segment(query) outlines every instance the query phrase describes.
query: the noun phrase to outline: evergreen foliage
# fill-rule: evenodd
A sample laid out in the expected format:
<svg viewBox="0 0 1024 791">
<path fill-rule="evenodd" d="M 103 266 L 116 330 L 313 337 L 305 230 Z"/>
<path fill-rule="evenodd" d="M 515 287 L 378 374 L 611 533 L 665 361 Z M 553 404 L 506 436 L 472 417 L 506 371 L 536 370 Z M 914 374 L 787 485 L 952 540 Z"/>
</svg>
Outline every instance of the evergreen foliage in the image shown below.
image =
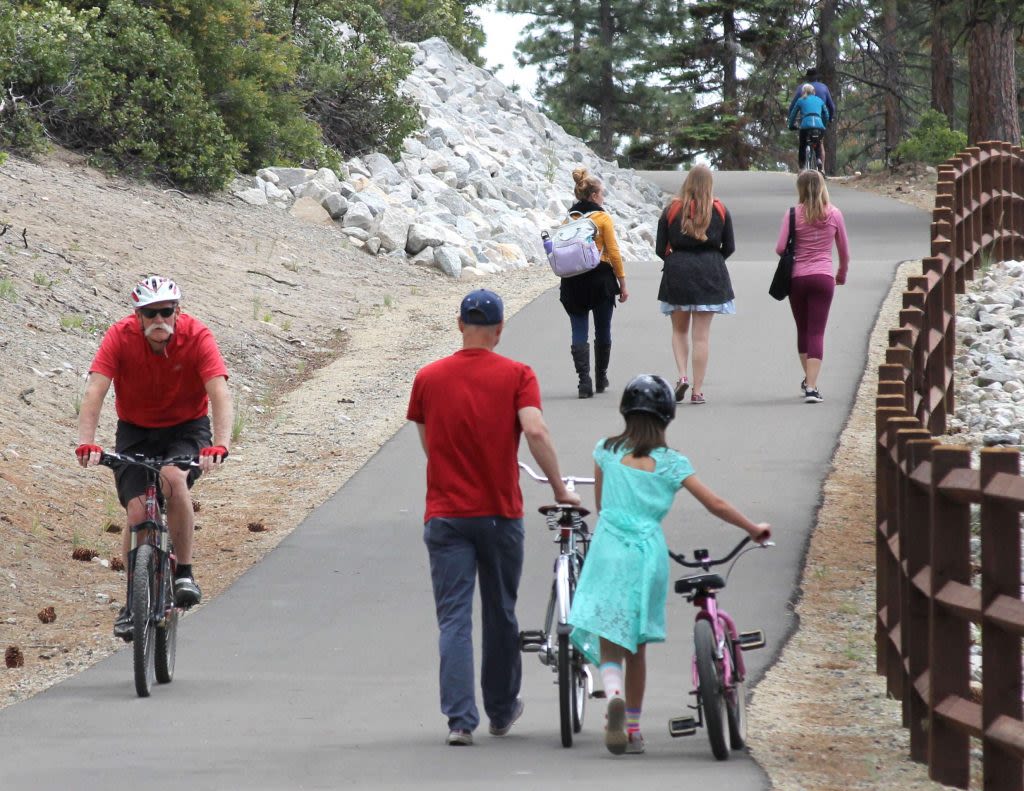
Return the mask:
<svg viewBox="0 0 1024 791">
<path fill-rule="evenodd" d="M 918 125 L 909 138 L 897 146 L 895 154 L 899 160 L 937 165 L 966 148 L 968 142 L 966 133 L 950 129 L 946 118 L 939 112 L 929 109 L 922 114 Z"/>
<path fill-rule="evenodd" d="M 300 50 L 300 85 L 306 96 L 306 110 L 319 124 L 327 142 L 338 151 L 350 156 L 377 149 L 396 157 L 404 139 L 420 125 L 419 110 L 398 91 L 398 86 L 412 69 L 409 53 L 393 41 L 383 19 L 367 3 L 333 0 L 311 0 L 300 5 L 294 2 L 290 31 Z"/>
</svg>

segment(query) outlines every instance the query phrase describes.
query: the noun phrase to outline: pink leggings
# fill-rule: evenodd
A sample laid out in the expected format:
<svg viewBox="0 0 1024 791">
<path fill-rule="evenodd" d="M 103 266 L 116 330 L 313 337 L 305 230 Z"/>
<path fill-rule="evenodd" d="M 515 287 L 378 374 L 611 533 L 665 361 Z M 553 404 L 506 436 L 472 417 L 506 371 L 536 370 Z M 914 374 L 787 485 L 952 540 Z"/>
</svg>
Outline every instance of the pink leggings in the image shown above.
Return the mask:
<svg viewBox="0 0 1024 791">
<path fill-rule="evenodd" d="M 789 299 L 790 306 L 796 324 L 798 353 L 813 359 L 823 360 L 823 342 L 829 311 L 835 288 L 835 280 L 833 276 L 820 274 L 792 277 Z"/>
</svg>

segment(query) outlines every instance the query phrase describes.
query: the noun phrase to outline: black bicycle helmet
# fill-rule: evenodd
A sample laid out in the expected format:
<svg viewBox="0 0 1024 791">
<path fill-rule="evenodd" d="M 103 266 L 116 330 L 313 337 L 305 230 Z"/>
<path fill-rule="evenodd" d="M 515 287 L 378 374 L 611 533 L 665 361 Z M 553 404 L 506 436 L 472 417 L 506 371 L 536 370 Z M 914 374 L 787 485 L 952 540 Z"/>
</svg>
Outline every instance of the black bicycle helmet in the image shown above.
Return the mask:
<svg viewBox="0 0 1024 791">
<path fill-rule="evenodd" d="M 676 403 L 672 388 L 666 380 L 658 375 L 643 374 L 635 377 L 626 385 L 620 404 L 620 412 L 623 416 L 634 413 L 649 413 L 660 419 L 666 426 L 674 419 L 676 412 Z"/>
</svg>

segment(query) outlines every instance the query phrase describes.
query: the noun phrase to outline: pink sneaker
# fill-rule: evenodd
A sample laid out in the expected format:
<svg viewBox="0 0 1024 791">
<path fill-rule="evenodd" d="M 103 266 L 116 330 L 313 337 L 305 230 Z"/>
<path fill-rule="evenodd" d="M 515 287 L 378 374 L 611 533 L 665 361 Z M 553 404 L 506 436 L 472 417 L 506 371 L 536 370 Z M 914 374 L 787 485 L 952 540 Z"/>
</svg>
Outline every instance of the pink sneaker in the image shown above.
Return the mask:
<svg viewBox="0 0 1024 791">
<path fill-rule="evenodd" d="M 688 381 L 686 377 L 682 377 L 677 382 L 674 389 L 674 395 L 677 403 L 683 401 L 687 390 L 689 387 Z"/>
<path fill-rule="evenodd" d="M 693 393 L 690 400 L 691 404 L 705 404 L 706 402 L 704 397 L 702 393 Z"/>
</svg>

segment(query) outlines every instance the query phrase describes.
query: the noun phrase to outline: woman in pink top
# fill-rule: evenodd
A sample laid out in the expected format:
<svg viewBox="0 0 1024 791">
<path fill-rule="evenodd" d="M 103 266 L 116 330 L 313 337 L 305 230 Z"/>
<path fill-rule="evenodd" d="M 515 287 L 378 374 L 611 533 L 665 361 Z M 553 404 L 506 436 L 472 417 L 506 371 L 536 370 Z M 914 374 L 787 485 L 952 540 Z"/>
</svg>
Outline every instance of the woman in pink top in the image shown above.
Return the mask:
<svg viewBox="0 0 1024 791">
<path fill-rule="evenodd" d="M 849 261 L 848 241 L 842 212 L 830 203 L 824 177 L 816 171 L 806 169 L 797 177 L 798 205 L 796 209 L 795 256 L 789 300 L 797 331 L 797 348 L 804 374 L 801 386 L 806 404 L 823 402 L 817 382 L 823 356 L 824 335 L 835 286 L 845 284 Z M 788 209 L 783 217 L 776 249 L 780 256 L 785 249 L 789 230 L 789 213 Z M 839 270 L 833 275 L 832 245 L 834 241 L 839 255 Z"/>
</svg>

